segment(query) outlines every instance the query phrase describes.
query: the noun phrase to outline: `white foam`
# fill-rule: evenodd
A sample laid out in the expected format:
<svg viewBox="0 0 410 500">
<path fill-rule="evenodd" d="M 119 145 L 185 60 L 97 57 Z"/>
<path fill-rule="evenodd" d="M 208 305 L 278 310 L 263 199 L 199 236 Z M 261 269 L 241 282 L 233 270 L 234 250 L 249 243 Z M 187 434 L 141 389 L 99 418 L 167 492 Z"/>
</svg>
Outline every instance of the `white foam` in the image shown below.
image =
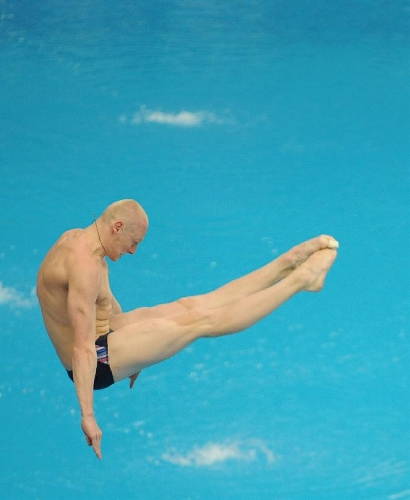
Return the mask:
<svg viewBox="0 0 410 500">
<path fill-rule="evenodd" d="M 185 467 L 188 466 L 207 467 L 230 460 L 245 461 L 249 462 L 257 460 L 258 454 L 264 455 L 268 463 L 274 462 L 275 457 L 272 451 L 260 440 L 251 440 L 246 442 L 241 442 L 237 441 L 233 442 L 219 443 L 210 442 L 201 447 L 196 446 L 190 451 L 184 454 L 179 453 L 175 448 L 168 452 L 162 454 L 162 459 L 172 464 Z"/>
<path fill-rule="evenodd" d="M 132 116 L 131 121 L 132 124 L 136 125 L 144 123 L 153 123 L 179 127 L 198 127 L 205 123 L 218 124 L 227 122 L 213 113 L 206 111 L 200 111 L 194 112 L 185 110 L 174 113 L 157 110 L 151 110 L 142 105 L 139 111 Z M 119 119 L 120 122 L 125 123 L 128 118 L 123 114 Z"/>
<path fill-rule="evenodd" d="M 396 500 L 404 498 L 410 496 L 410 489 L 409 489 L 402 492 L 394 494 L 389 495 L 388 498 L 390 500 Z"/>
<path fill-rule="evenodd" d="M 14 307 L 21 308 L 28 308 L 32 307 L 36 304 L 35 289 L 33 288 L 31 292 L 29 297 L 25 296 L 15 288 L 11 287 L 5 287 L 1 281 L 0 284 L 0 305 L 8 304 Z"/>
</svg>

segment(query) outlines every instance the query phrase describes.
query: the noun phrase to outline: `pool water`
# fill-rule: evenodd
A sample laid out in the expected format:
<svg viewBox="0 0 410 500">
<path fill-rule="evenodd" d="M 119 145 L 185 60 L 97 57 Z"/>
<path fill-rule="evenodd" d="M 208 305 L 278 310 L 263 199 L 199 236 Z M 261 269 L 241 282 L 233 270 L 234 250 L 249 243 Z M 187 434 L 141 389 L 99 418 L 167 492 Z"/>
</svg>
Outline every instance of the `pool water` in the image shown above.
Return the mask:
<svg viewBox="0 0 410 500">
<path fill-rule="evenodd" d="M 409 4 L 404 0 L 323 1 L 285 0 L 97 1 L 0 1 L 0 44 L 2 76 L 0 80 L 0 141 L 1 195 L 0 300 L 2 331 L 0 390 L 0 499 L 122 499 L 233 500 L 410 499 L 409 309 L 410 285 Z M 125 310 L 172 300 L 181 296 L 205 292 L 260 266 L 298 242 L 321 233 L 333 234 L 340 242 L 340 253 L 321 294 L 301 294 L 246 332 L 220 339 L 200 341 L 170 360 L 145 370 L 131 392 L 125 382 L 95 395 L 96 413 L 104 434 L 102 462 L 84 445 L 75 393 L 46 336 L 33 290 L 37 269 L 45 253 L 64 229 L 87 226 L 110 202 L 130 196 L 140 201 L 150 216 L 150 231 L 137 253 L 110 265 L 111 287 Z"/>
</svg>

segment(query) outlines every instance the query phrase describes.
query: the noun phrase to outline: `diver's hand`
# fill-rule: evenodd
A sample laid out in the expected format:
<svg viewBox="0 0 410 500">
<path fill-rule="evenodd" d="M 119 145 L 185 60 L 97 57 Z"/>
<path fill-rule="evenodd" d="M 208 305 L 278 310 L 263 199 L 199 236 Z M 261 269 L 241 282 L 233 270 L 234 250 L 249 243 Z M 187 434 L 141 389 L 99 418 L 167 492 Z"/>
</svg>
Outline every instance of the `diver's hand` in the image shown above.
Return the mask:
<svg viewBox="0 0 410 500">
<path fill-rule="evenodd" d="M 130 383 L 130 389 L 132 389 L 138 377 L 141 372 L 140 371 L 136 373 L 129 377 Z"/>
<path fill-rule="evenodd" d="M 86 439 L 88 445 L 93 447 L 94 451 L 99 459 L 102 459 L 101 446 L 102 432 L 93 416 L 86 417 L 82 417 L 81 423 L 81 427 L 85 435 Z"/>
</svg>

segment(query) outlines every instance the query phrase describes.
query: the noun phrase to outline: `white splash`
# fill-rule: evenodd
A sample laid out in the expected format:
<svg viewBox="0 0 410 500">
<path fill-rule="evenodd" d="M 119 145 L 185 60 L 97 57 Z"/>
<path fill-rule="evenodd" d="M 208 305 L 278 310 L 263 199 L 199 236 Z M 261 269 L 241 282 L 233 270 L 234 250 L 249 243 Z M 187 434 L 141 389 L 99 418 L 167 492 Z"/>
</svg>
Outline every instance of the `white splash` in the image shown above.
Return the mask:
<svg viewBox="0 0 410 500">
<path fill-rule="evenodd" d="M 195 112 L 183 110 L 177 113 L 171 113 L 158 110 L 150 110 L 143 106 L 142 106 L 139 111 L 132 116 L 131 121 L 132 124 L 136 125 L 144 123 L 154 123 L 172 126 L 189 128 L 190 127 L 198 127 L 206 123 L 217 124 L 225 123 L 225 120 L 218 117 L 213 113 L 205 111 L 199 111 Z M 122 115 L 119 119 L 120 122 L 124 123 L 128 121 L 126 116 Z"/>
<path fill-rule="evenodd" d="M 410 496 L 410 490 L 405 490 L 405 491 L 398 493 L 389 495 L 388 498 L 390 500 L 396 500 L 404 498 Z"/>
<path fill-rule="evenodd" d="M 261 453 L 269 464 L 275 461 L 275 457 L 272 451 L 260 440 L 252 440 L 247 442 L 216 443 L 210 442 L 201 447 L 195 446 L 192 450 L 185 454 L 180 453 L 174 449 L 162 455 L 162 459 L 174 465 L 183 466 L 188 466 L 207 467 L 222 463 L 231 460 L 251 462 L 256 460 Z"/>
<path fill-rule="evenodd" d="M 33 307 L 36 303 L 35 289 L 33 288 L 29 296 L 27 297 L 23 294 L 12 287 L 5 287 L 1 281 L 0 283 L 0 305 L 5 305 L 7 304 L 17 308 L 28 308 Z"/>
</svg>

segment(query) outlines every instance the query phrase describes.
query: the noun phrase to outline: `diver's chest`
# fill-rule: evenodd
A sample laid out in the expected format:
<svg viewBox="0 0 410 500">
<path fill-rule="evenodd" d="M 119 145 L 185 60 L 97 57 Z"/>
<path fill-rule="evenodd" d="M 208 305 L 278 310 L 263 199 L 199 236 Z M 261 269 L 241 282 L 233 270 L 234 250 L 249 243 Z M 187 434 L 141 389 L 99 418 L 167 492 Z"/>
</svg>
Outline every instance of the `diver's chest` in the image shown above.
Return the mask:
<svg viewBox="0 0 410 500">
<path fill-rule="evenodd" d="M 111 290 L 110 289 L 108 277 L 108 273 L 106 269 L 103 269 L 101 280 L 100 290 L 96 301 L 99 306 L 103 306 L 107 304 L 111 304 L 112 296 Z"/>
</svg>

